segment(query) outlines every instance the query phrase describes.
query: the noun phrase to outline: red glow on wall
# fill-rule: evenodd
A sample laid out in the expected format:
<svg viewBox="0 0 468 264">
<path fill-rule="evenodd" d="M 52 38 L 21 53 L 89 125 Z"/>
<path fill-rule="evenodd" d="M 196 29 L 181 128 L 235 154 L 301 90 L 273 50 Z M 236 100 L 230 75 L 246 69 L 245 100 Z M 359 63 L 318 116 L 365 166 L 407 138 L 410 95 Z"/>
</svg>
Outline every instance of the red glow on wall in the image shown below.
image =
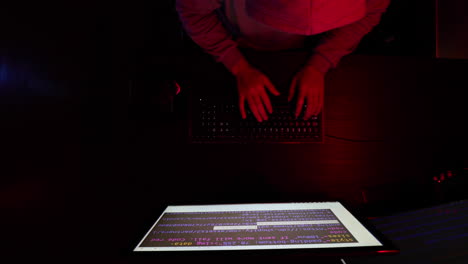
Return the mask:
<svg viewBox="0 0 468 264">
<path fill-rule="evenodd" d="M 362 194 L 362 198 L 364 203 L 368 203 L 368 201 L 367 196 L 365 191 L 364 190 L 360 193 Z"/>
<path fill-rule="evenodd" d="M 180 93 L 181 89 L 180 85 L 175 81 L 174 82 L 174 83 L 177 89 L 176 90 L 176 95 L 178 95 Z"/>
<path fill-rule="evenodd" d="M 379 251 L 376 252 L 380 254 L 389 253 L 397 253 L 400 251 L 396 250 L 381 250 Z"/>
</svg>

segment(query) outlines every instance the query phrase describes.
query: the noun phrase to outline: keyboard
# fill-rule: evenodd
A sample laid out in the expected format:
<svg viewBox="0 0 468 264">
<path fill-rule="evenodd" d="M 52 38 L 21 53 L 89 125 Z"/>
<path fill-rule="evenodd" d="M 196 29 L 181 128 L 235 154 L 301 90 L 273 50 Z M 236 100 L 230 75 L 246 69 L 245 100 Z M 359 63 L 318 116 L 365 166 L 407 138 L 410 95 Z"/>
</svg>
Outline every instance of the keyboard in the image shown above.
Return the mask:
<svg viewBox="0 0 468 264">
<path fill-rule="evenodd" d="M 296 119 L 294 115 L 295 108 L 295 104 L 284 102 L 272 102 L 273 106 L 273 113 L 268 115 L 268 121 L 258 122 L 250 111 L 251 110 L 247 110 L 247 119 L 242 119 L 237 104 L 226 99 L 220 98 L 198 97 L 193 102 L 190 126 L 190 142 L 193 143 L 319 143 L 323 141 L 323 137 L 322 114 L 313 117 L 309 120 L 303 120 L 301 115 Z M 305 104 L 303 111 L 308 107 Z"/>
</svg>

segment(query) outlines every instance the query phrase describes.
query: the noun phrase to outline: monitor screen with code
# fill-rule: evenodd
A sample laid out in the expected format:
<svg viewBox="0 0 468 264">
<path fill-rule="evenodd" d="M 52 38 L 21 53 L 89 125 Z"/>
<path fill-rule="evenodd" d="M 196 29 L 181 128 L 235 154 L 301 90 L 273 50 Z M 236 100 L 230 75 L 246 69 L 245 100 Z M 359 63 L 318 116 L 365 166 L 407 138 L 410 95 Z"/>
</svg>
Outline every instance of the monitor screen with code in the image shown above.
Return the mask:
<svg viewBox="0 0 468 264">
<path fill-rule="evenodd" d="M 232 250 L 299 249 L 379 247 L 383 246 L 382 242 L 370 231 L 339 202 L 319 202 L 315 203 L 283 203 L 261 204 L 244 204 L 181 206 L 168 206 L 133 251 L 209 251 Z"/>
</svg>

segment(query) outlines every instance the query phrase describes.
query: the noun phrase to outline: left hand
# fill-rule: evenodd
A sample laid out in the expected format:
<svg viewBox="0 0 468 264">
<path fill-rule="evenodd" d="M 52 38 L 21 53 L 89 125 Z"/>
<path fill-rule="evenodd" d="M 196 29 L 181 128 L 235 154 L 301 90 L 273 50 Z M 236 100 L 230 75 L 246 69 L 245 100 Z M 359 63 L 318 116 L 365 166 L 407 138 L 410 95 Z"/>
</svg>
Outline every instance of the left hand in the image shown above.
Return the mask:
<svg viewBox="0 0 468 264">
<path fill-rule="evenodd" d="M 296 74 L 291 84 L 289 92 L 288 102 L 290 102 L 297 90 L 297 103 L 295 113 L 296 118 L 299 116 L 305 102 L 307 105 L 303 119 L 306 120 L 310 119 L 311 117 L 319 114 L 322 108 L 324 99 L 324 84 L 325 74 L 317 70 L 312 66 L 306 66 Z"/>
</svg>

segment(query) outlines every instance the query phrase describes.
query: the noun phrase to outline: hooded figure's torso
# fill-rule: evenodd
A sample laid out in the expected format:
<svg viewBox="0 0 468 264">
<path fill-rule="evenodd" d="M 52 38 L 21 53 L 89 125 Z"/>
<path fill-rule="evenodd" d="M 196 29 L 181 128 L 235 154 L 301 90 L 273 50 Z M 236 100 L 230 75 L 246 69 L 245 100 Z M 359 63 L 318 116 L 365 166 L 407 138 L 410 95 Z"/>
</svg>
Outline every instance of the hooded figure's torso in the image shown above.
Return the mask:
<svg viewBox="0 0 468 264">
<path fill-rule="evenodd" d="M 353 23 L 363 18 L 366 14 L 366 0 L 224 0 L 224 12 L 230 24 L 235 30 L 234 34 L 240 46 L 263 50 L 282 50 L 287 49 L 302 48 L 306 37 L 318 34 Z"/>
</svg>

